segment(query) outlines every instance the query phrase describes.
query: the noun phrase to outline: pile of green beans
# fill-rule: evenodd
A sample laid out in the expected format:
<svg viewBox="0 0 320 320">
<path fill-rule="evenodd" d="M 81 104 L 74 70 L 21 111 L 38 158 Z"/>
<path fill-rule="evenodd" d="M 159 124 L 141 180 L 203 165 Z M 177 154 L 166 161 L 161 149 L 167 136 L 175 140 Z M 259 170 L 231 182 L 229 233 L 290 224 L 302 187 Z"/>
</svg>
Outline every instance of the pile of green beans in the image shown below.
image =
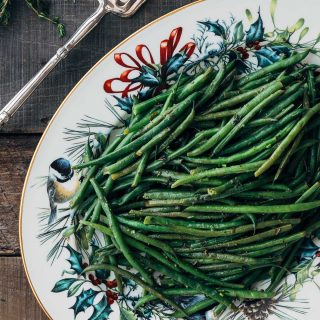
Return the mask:
<svg viewBox="0 0 320 320">
<path fill-rule="evenodd" d="M 80 226 L 74 232 L 84 232 L 88 243 L 95 231 L 102 233 L 106 240 L 105 247 L 96 251 L 95 262 L 84 271 L 107 270 L 115 272 L 120 292 L 122 278 L 130 278 L 145 289 L 145 294 L 134 306 L 138 309 L 149 303 L 161 303 L 171 306 L 174 311 L 173 317 L 187 317 L 202 310 L 215 307 L 215 312 L 220 313 L 227 308 L 235 309 L 234 299 L 273 299 L 276 289 L 287 274 L 295 266 L 300 244 L 319 227 L 320 180 L 320 95 L 315 66 L 303 66 L 302 62 L 308 55 L 308 51 L 299 53 L 242 77 L 237 76 L 234 62 L 218 69 L 211 68 L 191 77 L 184 75 L 183 81 L 178 81 L 172 87 L 145 101 L 135 101 L 128 127 L 117 136 L 100 156 L 87 151 L 82 162 L 74 168 L 86 175 L 72 203 L 79 215 Z M 184 309 L 179 304 L 179 296 L 205 295 L 205 299 Z M 255 282 L 269 277 L 271 281 L 268 290 L 260 291 L 252 287 Z M 135 269 L 134 273 L 123 269 L 123 265 Z M 155 272 L 163 275 L 155 280 Z"/>
</svg>

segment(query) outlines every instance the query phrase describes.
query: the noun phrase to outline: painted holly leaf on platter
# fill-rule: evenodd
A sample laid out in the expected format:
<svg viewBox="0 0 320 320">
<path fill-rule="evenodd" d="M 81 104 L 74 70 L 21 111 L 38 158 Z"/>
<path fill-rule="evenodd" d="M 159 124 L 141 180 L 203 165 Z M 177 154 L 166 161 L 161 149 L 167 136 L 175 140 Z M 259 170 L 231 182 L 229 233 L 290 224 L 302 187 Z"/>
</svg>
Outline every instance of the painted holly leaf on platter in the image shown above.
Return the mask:
<svg viewBox="0 0 320 320">
<path fill-rule="evenodd" d="M 76 298 L 76 301 L 74 305 L 70 308 L 74 310 L 75 316 L 75 317 L 81 312 L 83 312 L 88 308 L 92 306 L 95 298 L 97 294 L 97 292 L 91 289 L 87 290 L 83 290 Z"/>
<path fill-rule="evenodd" d="M 92 315 L 89 319 L 90 320 L 104 320 L 108 319 L 110 314 L 112 311 L 112 310 L 109 304 L 108 306 L 107 300 L 105 296 L 103 296 L 103 297 L 100 301 L 100 302 L 94 305 L 93 306 L 94 311 Z"/>
<path fill-rule="evenodd" d="M 82 262 L 82 255 L 78 252 L 73 249 L 70 245 L 67 245 L 66 247 L 70 254 L 70 256 L 67 260 L 70 264 L 70 268 L 76 272 L 79 276 L 83 271 Z"/>
<path fill-rule="evenodd" d="M 160 84 L 160 80 L 157 78 L 157 74 L 156 70 L 150 67 L 146 66 L 142 66 L 141 68 L 141 72 L 139 76 L 133 79 L 132 78 L 132 83 L 140 83 L 147 87 L 154 87 L 159 85 Z"/>
<path fill-rule="evenodd" d="M 69 297 L 74 296 L 79 290 L 83 284 L 84 282 L 82 281 L 78 283 L 74 283 L 69 287 L 67 295 Z"/>
<path fill-rule="evenodd" d="M 286 56 L 289 56 L 291 53 L 291 51 L 289 47 L 284 45 L 279 45 L 279 44 L 277 45 L 270 45 L 270 48 L 274 51 L 279 55 L 282 54 Z"/>
<path fill-rule="evenodd" d="M 216 35 L 221 37 L 225 39 L 226 37 L 226 31 L 224 27 L 224 26 L 219 23 L 219 20 L 215 20 L 217 21 L 199 21 L 200 24 L 202 24 L 207 27 L 208 31 L 213 33 Z"/>
<path fill-rule="evenodd" d="M 243 23 L 244 22 L 240 21 L 235 25 L 233 35 L 233 43 L 237 44 L 243 40 L 245 36 L 244 30 Z"/>
<path fill-rule="evenodd" d="M 75 282 L 79 280 L 75 278 L 66 278 L 68 279 L 63 279 L 57 282 L 52 290 L 52 292 L 57 293 L 62 292 L 68 290 L 69 290 L 70 286 L 75 283 Z"/>
<path fill-rule="evenodd" d="M 184 52 L 180 52 L 176 54 L 171 58 L 170 58 L 166 64 L 162 69 L 163 73 L 164 71 L 166 75 L 171 75 L 169 74 L 177 73 L 179 70 L 186 62 L 189 58 Z"/>
<path fill-rule="evenodd" d="M 246 39 L 246 43 L 253 43 L 256 41 L 263 41 L 264 37 L 264 27 L 262 19 L 259 10 L 258 15 L 258 19 L 251 25 L 249 29 L 246 33 L 247 34 Z"/>
<path fill-rule="evenodd" d="M 262 48 L 262 49 L 255 51 L 255 56 L 257 57 L 258 65 L 259 66 L 263 68 L 272 64 L 280 59 L 276 52 L 272 50 L 269 48 Z"/>
<path fill-rule="evenodd" d="M 116 96 L 113 96 L 116 100 L 117 101 L 116 106 L 120 108 L 122 110 L 129 114 L 131 114 L 133 105 L 133 99 L 130 97 L 126 97 L 124 98 Z"/>
</svg>

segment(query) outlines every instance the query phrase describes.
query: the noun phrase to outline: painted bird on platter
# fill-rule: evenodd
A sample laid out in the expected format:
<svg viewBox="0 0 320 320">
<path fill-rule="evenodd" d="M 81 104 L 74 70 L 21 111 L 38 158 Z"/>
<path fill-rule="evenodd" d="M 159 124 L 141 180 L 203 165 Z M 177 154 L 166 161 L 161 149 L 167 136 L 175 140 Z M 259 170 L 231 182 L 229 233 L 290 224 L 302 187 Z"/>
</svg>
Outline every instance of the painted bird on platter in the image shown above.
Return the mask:
<svg viewBox="0 0 320 320">
<path fill-rule="evenodd" d="M 77 190 L 80 184 L 79 178 L 75 171 L 72 169 L 71 164 L 68 160 L 63 158 L 59 158 L 54 161 L 50 164 L 48 177 L 47 184 L 47 192 L 49 200 L 51 213 L 49 217 L 48 224 L 52 223 L 56 220 L 57 216 L 57 204 L 65 203 L 71 199 Z"/>
</svg>

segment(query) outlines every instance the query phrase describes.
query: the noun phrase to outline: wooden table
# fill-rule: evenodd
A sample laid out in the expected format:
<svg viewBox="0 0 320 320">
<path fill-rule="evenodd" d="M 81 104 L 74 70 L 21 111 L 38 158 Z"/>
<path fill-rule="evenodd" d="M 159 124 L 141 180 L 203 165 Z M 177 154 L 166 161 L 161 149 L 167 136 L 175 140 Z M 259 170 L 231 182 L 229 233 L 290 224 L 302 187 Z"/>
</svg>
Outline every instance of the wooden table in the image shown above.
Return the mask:
<svg viewBox="0 0 320 320">
<path fill-rule="evenodd" d="M 193 0 L 148 0 L 147 4 L 131 19 L 122 20 L 114 16 L 107 17 L 100 24 L 52 73 L 5 128 L 0 133 L 0 266 L 0 320 L 38 320 L 47 319 L 35 300 L 27 282 L 21 262 L 18 238 L 18 222 L 20 197 L 24 179 L 29 163 L 35 148 L 47 123 L 64 97 L 88 70 L 108 51 L 127 36 L 147 23 L 168 12 L 183 5 L 193 2 Z M 26 6 L 23 0 L 17 0 L 13 2 L 12 24 L 7 27 L 0 27 L 0 107 L 4 105 L 18 90 L 55 52 L 66 39 L 59 39 L 53 26 L 36 18 Z M 73 33 L 78 25 L 93 11 L 97 2 L 93 0 L 57 0 L 52 2 L 52 12 L 62 17 L 69 35 Z"/>
</svg>

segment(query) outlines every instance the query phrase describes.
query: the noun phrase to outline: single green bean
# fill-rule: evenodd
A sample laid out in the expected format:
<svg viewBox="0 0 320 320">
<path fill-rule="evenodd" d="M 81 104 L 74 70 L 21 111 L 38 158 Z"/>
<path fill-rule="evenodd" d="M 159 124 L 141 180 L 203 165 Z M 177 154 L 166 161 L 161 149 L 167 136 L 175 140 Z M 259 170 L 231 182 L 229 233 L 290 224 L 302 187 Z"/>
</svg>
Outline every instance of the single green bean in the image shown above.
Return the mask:
<svg viewBox="0 0 320 320">
<path fill-rule="evenodd" d="M 226 175 L 237 174 L 255 171 L 257 167 L 258 168 L 265 162 L 263 161 L 256 161 L 258 162 L 236 165 L 232 166 L 223 168 L 218 168 L 205 171 L 201 172 L 197 174 L 191 175 L 185 178 L 180 179 L 173 183 L 171 187 L 175 188 L 179 186 L 191 183 L 195 181 L 198 181 L 205 178 L 214 177 L 224 176 Z"/>
<path fill-rule="evenodd" d="M 271 206 L 263 205 L 239 205 L 235 207 L 231 206 L 217 205 L 205 205 L 191 206 L 186 208 L 185 211 L 189 212 L 216 213 L 214 212 L 233 213 L 239 214 L 242 213 L 265 214 L 270 214 L 289 213 L 310 211 L 311 210 L 320 207 L 320 201 L 312 201 L 314 202 L 309 202 L 293 204 L 277 205 L 269 205 Z"/>
<path fill-rule="evenodd" d="M 241 79 L 239 82 L 239 86 L 242 86 L 254 80 L 259 79 L 267 75 L 276 71 L 280 71 L 291 66 L 296 64 L 305 59 L 308 55 L 310 51 L 306 49 L 306 51 L 293 55 L 290 57 L 286 59 L 281 60 L 261 69 L 249 74 Z"/>
</svg>

